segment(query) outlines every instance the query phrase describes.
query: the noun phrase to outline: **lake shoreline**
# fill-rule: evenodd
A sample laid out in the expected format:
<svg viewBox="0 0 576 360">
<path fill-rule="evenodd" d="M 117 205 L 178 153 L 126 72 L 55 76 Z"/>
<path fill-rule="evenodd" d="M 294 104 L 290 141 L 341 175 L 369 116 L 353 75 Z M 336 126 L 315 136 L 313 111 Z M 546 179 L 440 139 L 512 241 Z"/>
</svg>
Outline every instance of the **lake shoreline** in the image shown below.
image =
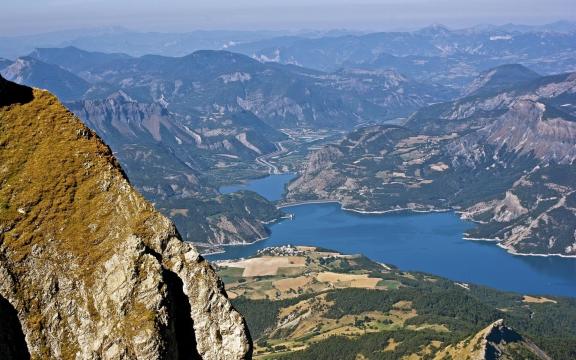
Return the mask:
<svg viewBox="0 0 576 360">
<path fill-rule="evenodd" d="M 576 297 L 574 290 L 569 288 L 574 280 L 562 275 L 538 270 L 539 266 L 545 269 L 573 269 L 573 259 L 562 259 L 546 260 L 533 256 L 515 257 L 495 246 L 466 245 L 481 241 L 498 242 L 494 239 L 466 239 L 462 237 L 473 224 L 466 225 L 455 212 L 433 212 L 426 214 L 406 210 L 405 215 L 381 216 L 355 215 L 335 205 L 336 201 L 325 202 L 321 204 L 298 204 L 307 206 L 295 206 L 286 212 L 296 214 L 293 221 L 283 221 L 278 225 L 272 225 L 270 237 L 252 243 L 228 244 L 220 247 L 225 253 L 206 257 L 209 262 L 233 259 L 248 258 L 263 248 L 274 246 L 292 245 L 313 246 L 331 249 L 347 254 L 362 254 L 379 263 L 387 264 L 404 271 L 419 271 L 455 281 L 476 284 L 517 293 Z M 495 267 L 485 267 L 486 262 L 500 264 Z M 499 276 L 502 270 L 507 272 L 507 276 Z M 518 274 L 525 274 L 521 281 Z"/>
<path fill-rule="evenodd" d="M 462 212 L 455 209 L 436 209 L 422 210 L 411 208 L 404 208 L 376 211 L 363 210 L 345 207 L 340 200 L 310 200 L 308 201 L 303 201 L 295 203 L 283 204 L 277 206 L 278 209 L 283 209 L 297 206 L 313 204 L 324 204 L 335 203 L 339 204 L 342 210 L 360 214 L 373 215 L 381 215 L 393 213 L 401 213 L 401 212 L 422 214 L 431 213 L 453 212 L 460 215 Z M 511 255 L 522 256 L 551 257 L 559 257 L 563 258 L 576 259 L 576 255 L 554 254 L 526 253 L 520 253 L 509 247 L 501 244 L 503 240 L 495 238 L 477 238 L 469 237 L 464 233 L 462 239 L 470 241 L 481 241 L 497 243 L 496 245 L 505 250 Z M 462 219 L 473 223 L 477 223 L 468 219 Z"/>
</svg>

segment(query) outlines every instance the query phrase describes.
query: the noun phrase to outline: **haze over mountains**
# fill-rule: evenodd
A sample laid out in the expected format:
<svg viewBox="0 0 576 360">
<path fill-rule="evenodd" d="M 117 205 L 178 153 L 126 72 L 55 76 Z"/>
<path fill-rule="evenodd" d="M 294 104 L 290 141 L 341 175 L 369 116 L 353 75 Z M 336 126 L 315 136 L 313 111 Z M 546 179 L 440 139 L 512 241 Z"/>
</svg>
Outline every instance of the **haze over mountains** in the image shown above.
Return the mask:
<svg viewBox="0 0 576 360">
<path fill-rule="evenodd" d="M 562 206 L 571 216 L 557 215 L 560 209 L 552 203 L 547 211 L 539 199 L 570 196 L 563 187 L 573 187 L 568 179 L 557 179 L 552 195 L 541 189 L 536 199 L 521 198 L 517 181 L 534 169 L 572 168 L 574 100 L 571 74 L 542 76 L 576 69 L 576 35 L 568 25 L 561 31 L 491 27 L 458 30 L 434 26 L 411 32 L 299 37 L 269 37 L 226 46 L 247 55 L 226 51 L 203 50 L 179 57 L 148 55 L 137 57 L 120 53 L 91 52 L 74 47 L 36 49 L 25 57 L 0 62 L 0 72 L 9 79 L 49 89 L 68 101 L 67 105 L 110 144 L 136 186 L 167 215 L 171 216 L 188 239 L 216 244 L 254 241 L 268 235 L 263 223 L 283 216 L 271 203 L 251 192 L 221 196 L 215 187 L 229 176 L 240 179 L 264 173 L 257 159 L 271 153 L 287 151 L 281 143 L 295 142 L 293 131 L 347 130 L 391 121 L 404 127 L 365 127 L 351 133 L 336 150 L 333 146 L 312 154 L 307 165 L 293 164 L 295 170 L 301 169 L 301 178 L 290 185 L 289 199 L 336 198 L 351 206 L 369 210 L 384 210 L 399 207 L 419 208 L 472 207 L 466 216 L 488 223 L 470 236 L 508 238 L 522 229 L 526 232 L 515 244 L 529 238 L 532 249 L 515 245 L 514 251 L 571 254 L 574 248 L 568 224 L 573 215 L 571 206 Z M 563 229 L 552 243 L 543 244 L 549 232 L 528 230 L 542 217 L 555 218 L 554 227 Z M 500 212 L 513 195 L 520 198 L 509 216 L 484 219 L 490 211 Z M 375 174 L 402 196 L 383 201 L 391 192 L 379 192 L 380 185 L 373 184 Z M 406 157 L 417 152 L 426 153 L 428 157 L 406 165 Z M 393 155 L 399 145 L 410 153 Z M 469 188 L 476 195 L 467 199 L 465 188 Z M 351 197 L 342 193 L 364 189 Z M 516 131 L 504 136 L 502 132 L 511 127 Z M 395 173 L 406 175 L 394 181 Z M 385 160 L 369 159 L 380 155 Z"/>
<path fill-rule="evenodd" d="M 150 32 L 133 30 L 119 26 L 67 30 L 29 35 L 11 36 L 0 37 L 0 57 L 15 58 L 29 53 L 39 47 L 62 47 L 73 46 L 92 51 L 96 51 L 109 53 L 120 52 L 135 56 L 151 54 L 170 56 L 183 56 L 198 50 L 220 50 L 229 48 L 233 46 L 262 42 L 274 46 L 290 43 L 297 40 L 367 34 L 371 31 L 345 30 L 310 30 L 290 31 L 276 30 L 272 31 L 202 30 L 178 33 L 172 32 Z M 551 32 L 568 33 L 576 31 L 576 23 L 572 21 L 559 21 L 541 25 L 526 25 L 509 23 L 501 25 L 479 25 L 464 29 L 469 32 L 518 33 Z"/>
</svg>

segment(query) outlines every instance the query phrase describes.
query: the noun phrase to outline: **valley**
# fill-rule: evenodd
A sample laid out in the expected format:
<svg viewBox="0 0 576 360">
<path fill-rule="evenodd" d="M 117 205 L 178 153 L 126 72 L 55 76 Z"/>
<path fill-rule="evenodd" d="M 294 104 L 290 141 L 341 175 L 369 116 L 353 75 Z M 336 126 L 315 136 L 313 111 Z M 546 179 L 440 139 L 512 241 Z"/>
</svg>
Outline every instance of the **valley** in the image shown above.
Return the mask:
<svg viewBox="0 0 576 360">
<path fill-rule="evenodd" d="M 252 256 L 264 248 L 289 245 L 314 246 L 333 249 L 348 254 L 364 254 L 373 261 L 392 264 L 405 271 L 421 271 L 461 282 L 479 284 L 502 290 L 542 295 L 576 296 L 576 259 L 558 257 L 512 256 L 492 241 L 474 241 L 465 239 L 464 234 L 472 229 L 475 224 L 459 219 L 458 215 L 451 212 L 420 214 L 401 213 L 379 214 L 361 214 L 343 210 L 335 203 L 314 203 L 281 208 L 289 217 L 270 225 L 270 237 L 248 245 L 222 247 L 223 252 L 206 256 L 209 261 L 240 259 Z"/>
<path fill-rule="evenodd" d="M 482 354 L 486 347 L 492 347 L 512 359 L 567 359 L 574 350 L 569 338 L 574 338 L 574 299 L 549 296 L 539 297 L 497 291 L 471 284 L 451 281 L 421 272 L 406 272 L 386 264 L 374 262 L 361 255 L 344 254 L 321 247 L 284 245 L 263 248 L 248 259 L 217 261 L 215 265 L 235 306 L 245 315 L 255 341 L 255 359 L 304 359 L 331 358 L 352 359 L 465 358 L 475 353 Z M 501 332 L 503 336 L 488 336 L 491 340 L 482 342 L 482 337 L 491 332 Z M 560 345 L 554 337 L 561 333 L 566 342 Z"/>
<path fill-rule="evenodd" d="M 468 238 L 493 240 L 514 254 L 575 256 L 576 252 L 576 209 L 573 205 L 576 186 L 574 179 L 576 148 L 574 113 L 570 106 L 576 94 L 574 73 L 538 78 L 512 87 L 503 80 L 510 75 L 510 67 L 500 67 L 481 76 L 480 81 L 490 88 L 476 89 L 475 93 L 451 102 L 432 105 L 419 110 L 402 125 L 377 125 L 360 128 L 350 133 L 342 140 L 311 153 L 300 172 L 301 176 L 288 186 L 287 201 L 330 200 L 341 202 L 344 208 L 367 213 L 379 213 L 408 210 L 422 212 L 451 210 L 460 212 L 463 217 L 477 223 L 467 234 Z"/>
<path fill-rule="evenodd" d="M 576 360 L 576 14 L 570 0 L 396 1 L 284 1 L 222 0 L 200 3 L 178 0 L 132 2 L 53 0 L 31 4 L 11 1 L 0 14 L 0 360 Z"/>
</svg>

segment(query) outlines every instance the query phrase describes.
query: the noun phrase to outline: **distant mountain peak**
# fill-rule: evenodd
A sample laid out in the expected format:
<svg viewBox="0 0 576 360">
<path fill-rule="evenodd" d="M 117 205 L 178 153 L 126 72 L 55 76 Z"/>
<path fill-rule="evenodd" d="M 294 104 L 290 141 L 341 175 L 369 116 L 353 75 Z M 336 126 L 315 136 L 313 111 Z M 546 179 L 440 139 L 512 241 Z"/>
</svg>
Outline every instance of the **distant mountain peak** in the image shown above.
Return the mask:
<svg viewBox="0 0 576 360">
<path fill-rule="evenodd" d="M 538 79 L 540 75 L 532 70 L 521 64 L 505 64 L 488 70 L 483 72 L 474 80 L 470 84 L 464 91 L 464 95 L 468 96 L 502 91 L 514 87 L 519 86 Z"/>
<path fill-rule="evenodd" d="M 432 25 L 422 28 L 416 31 L 416 33 L 424 35 L 429 35 L 433 36 L 444 35 L 451 33 L 451 31 L 449 28 L 442 24 L 432 24 Z"/>
<path fill-rule="evenodd" d="M 49 64 L 30 56 L 25 56 L 17 59 L 9 65 L 0 70 L 3 76 L 8 80 L 21 84 L 46 89 L 50 89 L 60 98 L 66 101 L 75 99 L 82 96 L 89 88 L 90 84 L 81 78 L 57 65 Z"/>
</svg>

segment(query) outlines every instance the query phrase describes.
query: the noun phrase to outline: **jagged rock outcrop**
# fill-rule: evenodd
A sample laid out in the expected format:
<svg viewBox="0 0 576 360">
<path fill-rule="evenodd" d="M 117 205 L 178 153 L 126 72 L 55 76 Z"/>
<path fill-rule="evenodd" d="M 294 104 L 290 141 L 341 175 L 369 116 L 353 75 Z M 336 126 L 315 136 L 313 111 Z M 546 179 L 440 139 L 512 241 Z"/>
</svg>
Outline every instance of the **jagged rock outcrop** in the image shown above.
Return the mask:
<svg viewBox="0 0 576 360">
<path fill-rule="evenodd" d="M 442 351 L 435 355 L 434 359 L 475 360 L 493 360 L 516 359 L 550 360 L 551 358 L 533 343 L 523 337 L 515 331 L 505 325 L 503 320 L 497 320 L 475 335 L 457 344 L 449 346 Z"/>
<path fill-rule="evenodd" d="M 107 146 L 48 92 L 22 87 L 0 79 L 0 295 L 15 311 L 21 330 L 28 352 L 33 359 L 59 358 L 64 359 L 245 359 L 251 357 L 251 341 L 242 316 L 233 309 L 227 298 L 221 282 L 210 266 L 192 246 L 182 241 L 173 224 L 158 212 L 133 189 Z"/>
</svg>

